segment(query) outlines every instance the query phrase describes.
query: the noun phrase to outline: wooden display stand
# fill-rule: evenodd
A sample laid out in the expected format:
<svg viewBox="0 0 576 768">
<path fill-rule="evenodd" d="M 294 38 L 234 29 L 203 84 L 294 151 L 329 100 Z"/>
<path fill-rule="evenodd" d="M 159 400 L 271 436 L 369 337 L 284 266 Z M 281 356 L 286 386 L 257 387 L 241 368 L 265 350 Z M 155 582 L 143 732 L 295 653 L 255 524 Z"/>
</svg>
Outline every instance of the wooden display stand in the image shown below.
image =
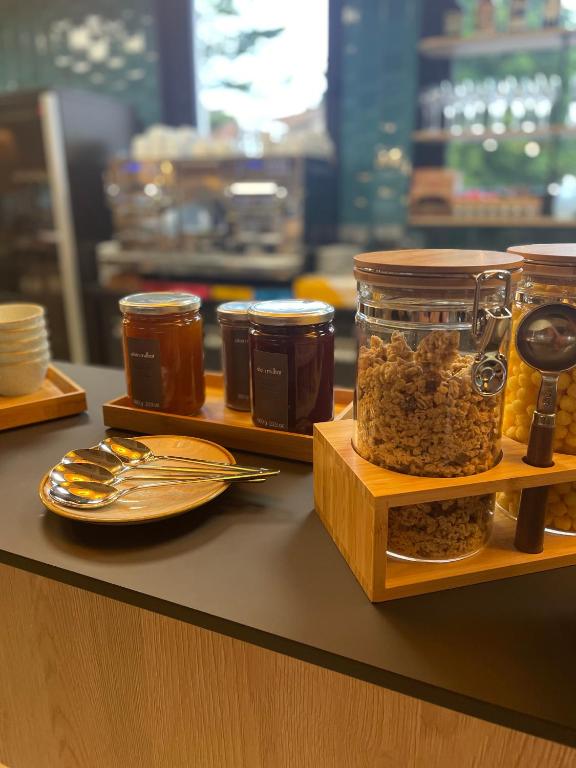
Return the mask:
<svg viewBox="0 0 576 768">
<path fill-rule="evenodd" d="M 576 536 L 545 535 L 544 553 L 533 555 L 518 552 L 513 546 L 515 522 L 496 512 L 492 537 L 488 546 L 477 555 L 452 563 L 416 563 L 400 561 L 387 557 L 388 511 L 391 507 L 505 491 L 517 491 L 523 488 L 576 481 L 576 457 L 556 454 L 554 467 L 539 469 L 522 462 L 526 446 L 503 438 L 503 458 L 495 468 L 485 473 L 459 478 L 437 478 L 415 477 L 382 469 L 361 458 L 352 447 L 352 419 L 315 425 L 314 440 L 314 487 L 316 510 L 370 600 L 376 602 L 441 590 L 576 564 Z"/>
</svg>

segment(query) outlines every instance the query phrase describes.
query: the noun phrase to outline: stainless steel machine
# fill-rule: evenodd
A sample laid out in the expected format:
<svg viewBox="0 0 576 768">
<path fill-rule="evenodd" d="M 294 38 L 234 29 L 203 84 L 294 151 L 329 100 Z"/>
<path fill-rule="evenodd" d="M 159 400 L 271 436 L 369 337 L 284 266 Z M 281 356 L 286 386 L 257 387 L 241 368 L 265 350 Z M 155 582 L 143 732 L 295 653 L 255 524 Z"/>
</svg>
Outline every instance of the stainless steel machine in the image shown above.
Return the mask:
<svg viewBox="0 0 576 768">
<path fill-rule="evenodd" d="M 239 158 L 139 161 L 118 159 L 110 164 L 107 175 L 106 188 L 114 219 L 116 238 L 124 249 L 171 251 L 181 250 L 188 255 L 218 253 L 245 255 L 265 254 L 306 254 L 308 248 L 334 240 L 335 224 L 335 175 L 333 163 L 328 160 L 311 158 L 271 156 L 259 158 Z"/>
</svg>

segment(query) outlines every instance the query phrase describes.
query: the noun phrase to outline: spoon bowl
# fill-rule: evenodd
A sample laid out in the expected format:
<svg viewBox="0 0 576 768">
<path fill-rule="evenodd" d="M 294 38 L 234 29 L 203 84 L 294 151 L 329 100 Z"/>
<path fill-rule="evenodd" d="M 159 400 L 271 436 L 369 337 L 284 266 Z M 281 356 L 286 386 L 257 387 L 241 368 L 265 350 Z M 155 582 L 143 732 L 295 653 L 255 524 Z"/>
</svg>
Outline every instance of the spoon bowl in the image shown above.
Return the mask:
<svg viewBox="0 0 576 768">
<path fill-rule="evenodd" d="M 106 484 L 97 482 L 64 482 L 58 485 L 53 485 L 48 491 L 49 496 L 58 503 L 77 508 L 96 508 L 110 504 L 117 500 L 124 492 L 115 489 Z"/>
<path fill-rule="evenodd" d="M 559 303 L 542 305 L 528 313 L 519 324 L 516 336 L 516 344 L 518 352 L 524 362 L 543 373 L 561 373 L 572 368 L 576 363 L 576 307 L 566 304 Z"/>
<path fill-rule="evenodd" d="M 114 475 L 121 473 L 127 468 L 119 458 L 113 454 L 96 448 L 88 448 L 84 449 L 78 449 L 67 452 L 60 463 L 66 465 L 74 463 L 97 465 L 106 469 Z"/>
<path fill-rule="evenodd" d="M 116 477 L 114 474 L 104 467 L 93 464 L 72 462 L 67 464 L 61 463 L 57 464 L 49 473 L 49 480 L 53 486 L 71 483 L 96 483 L 109 486 L 114 484 Z"/>
</svg>

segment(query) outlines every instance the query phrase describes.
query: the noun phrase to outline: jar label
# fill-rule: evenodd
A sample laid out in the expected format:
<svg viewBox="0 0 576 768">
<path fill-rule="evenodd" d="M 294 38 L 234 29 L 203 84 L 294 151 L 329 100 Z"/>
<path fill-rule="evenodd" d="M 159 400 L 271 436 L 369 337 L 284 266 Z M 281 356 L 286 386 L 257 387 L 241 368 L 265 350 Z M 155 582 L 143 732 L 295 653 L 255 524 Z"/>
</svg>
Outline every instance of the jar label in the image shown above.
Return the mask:
<svg viewBox="0 0 576 768">
<path fill-rule="evenodd" d="M 231 338 L 231 361 L 233 369 L 233 377 L 236 388 L 235 394 L 238 401 L 249 404 L 250 400 L 250 375 L 249 362 L 248 339 L 248 333 L 247 329 L 232 329 Z"/>
<path fill-rule="evenodd" d="M 163 405 L 163 394 L 160 349 L 160 341 L 156 339 L 133 338 L 127 337 L 127 346 L 129 371 L 131 383 L 131 398 L 135 406 L 152 409 L 161 409 Z"/>
<path fill-rule="evenodd" d="M 272 353 L 255 350 L 253 354 L 253 420 L 257 425 L 269 428 L 288 429 L 288 355 L 279 353 Z"/>
</svg>

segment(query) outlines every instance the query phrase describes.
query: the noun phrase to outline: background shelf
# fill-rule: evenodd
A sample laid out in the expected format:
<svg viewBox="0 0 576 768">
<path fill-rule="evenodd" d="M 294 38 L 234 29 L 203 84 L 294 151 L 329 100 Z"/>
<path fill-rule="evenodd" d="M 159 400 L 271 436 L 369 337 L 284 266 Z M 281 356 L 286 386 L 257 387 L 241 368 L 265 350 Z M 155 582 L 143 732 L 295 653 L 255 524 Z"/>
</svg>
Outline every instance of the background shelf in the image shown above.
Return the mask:
<svg viewBox="0 0 576 768">
<path fill-rule="evenodd" d="M 531 132 L 509 130 L 502 133 L 487 131 L 481 134 L 475 134 L 471 132 L 467 132 L 457 135 L 445 130 L 438 131 L 420 130 L 412 132 L 412 140 L 417 143 L 426 144 L 439 144 L 452 142 L 473 143 L 481 143 L 490 137 L 497 140 L 523 140 L 528 141 L 536 139 L 540 140 L 558 137 L 567 138 L 576 138 L 576 128 L 559 125 L 554 125 L 543 129 L 537 129 Z"/>
<path fill-rule="evenodd" d="M 524 228 L 576 229 L 576 220 L 560 220 L 547 216 L 529 218 L 515 217 L 503 217 L 499 218 L 493 217 L 476 217 L 468 216 L 461 217 L 449 215 L 411 215 L 408 220 L 409 226 L 425 228 Z"/>
<path fill-rule="evenodd" d="M 574 40 L 575 32 L 561 28 L 548 28 L 546 29 L 522 30 L 506 33 L 478 33 L 466 38 L 441 36 L 426 37 L 421 40 L 419 50 L 422 55 L 428 58 L 440 59 L 454 57 L 469 57 L 497 55 L 530 51 L 541 51 L 558 50 L 564 45 L 569 46 Z"/>
</svg>

